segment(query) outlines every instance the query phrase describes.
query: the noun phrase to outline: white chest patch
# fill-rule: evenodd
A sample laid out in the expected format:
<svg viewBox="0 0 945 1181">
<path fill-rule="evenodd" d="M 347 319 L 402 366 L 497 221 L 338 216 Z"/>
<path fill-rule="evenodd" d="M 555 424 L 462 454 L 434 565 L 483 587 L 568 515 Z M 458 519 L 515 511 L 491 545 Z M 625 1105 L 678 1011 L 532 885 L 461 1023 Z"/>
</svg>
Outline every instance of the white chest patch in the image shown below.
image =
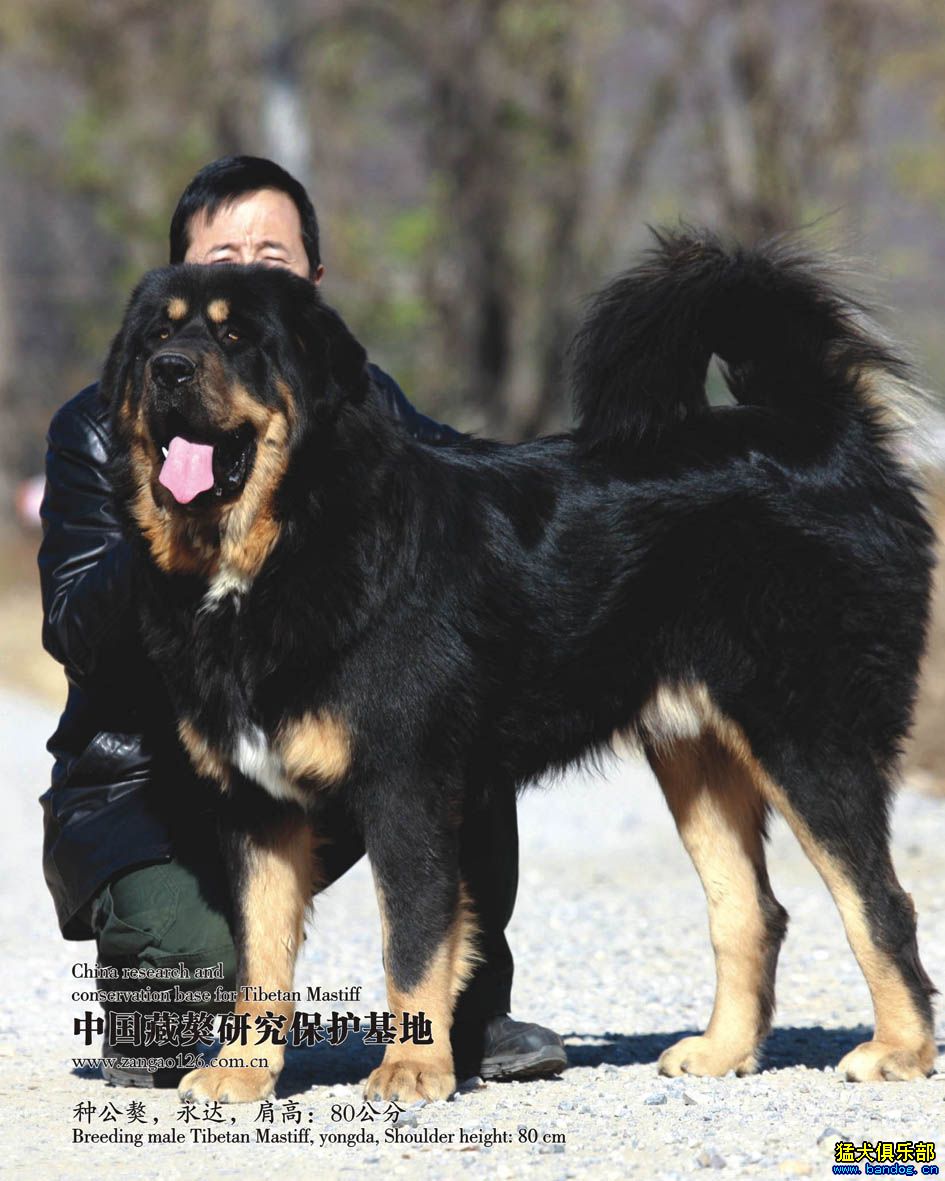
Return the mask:
<svg viewBox="0 0 945 1181">
<path fill-rule="evenodd" d="M 280 758 L 272 751 L 262 730 L 256 726 L 239 734 L 233 753 L 233 761 L 243 775 L 257 783 L 276 799 L 305 803 L 306 797 L 293 782 L 287 778 Z"/>
<path fill-rule="evenodd" d="M 229 567 L 224 565 L 213 578 L 204 597 L 200 610 L 205 611 L 211 610 L 228 595 L 243 596 L 252 584 L 243 574 Z"/>
<path fill-rule="evenodd" d="M 697 738 L 717 714 L 706 688 L 703 684 L 662 685 L 657 688 L 640 713 L 640 722 L 654 744 L 668 746 L 677 741 Z"/>
</svg>

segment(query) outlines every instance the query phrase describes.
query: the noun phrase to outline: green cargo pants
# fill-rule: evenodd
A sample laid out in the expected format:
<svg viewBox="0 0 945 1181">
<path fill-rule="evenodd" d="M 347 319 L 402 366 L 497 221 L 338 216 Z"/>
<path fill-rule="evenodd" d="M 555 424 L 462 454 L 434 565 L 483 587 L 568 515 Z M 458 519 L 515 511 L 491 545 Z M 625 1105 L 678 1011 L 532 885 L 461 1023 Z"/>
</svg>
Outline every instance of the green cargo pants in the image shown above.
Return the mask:
<svg viewBox="0 0 945 1181">
<path fill-rule="evenodd" d="M 182 987 L 198 985 L 213 992 L 218 984 L 231 993 L 236 987 L 236 952 L 230 925 L 228 900 L 213 883 L 199 880 L 192 868 L 173 861 L 131 869 L 104 886 L 90 903 L 89 924 L 97 939 L 99 963 L 113 968 L 140 967 L 171 968 L 182 962 L 190 972 L 222 965 L 222 977 L 213 976 L 206 981 L 182 980 Z M 202 1003 L 200 1007 L 216 1013 L 232 1009 L 232 1003 Z M 116 988 L 115 980 L 100 982 L 102 987 Z M 154 987 L 167 989 L 167 982 L 157 980 Z M 145 985 L 145 981 L 134 981 L 135 988 Z"/>
</svg>

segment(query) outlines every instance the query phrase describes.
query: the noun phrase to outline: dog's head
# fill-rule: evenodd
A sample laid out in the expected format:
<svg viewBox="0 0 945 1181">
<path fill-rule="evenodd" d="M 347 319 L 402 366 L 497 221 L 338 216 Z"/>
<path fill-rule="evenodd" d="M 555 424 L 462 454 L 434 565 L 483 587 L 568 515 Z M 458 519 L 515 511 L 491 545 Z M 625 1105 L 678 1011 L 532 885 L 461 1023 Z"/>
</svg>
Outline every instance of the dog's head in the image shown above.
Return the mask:
<svg viewBox="0 0 945 1181">
<path fill-rule="evenodd" d="M 121 509 L 146 538 L 156 563 L 168 573 L 214 574 L 223 564 L 245 578 L 252 577 L 279 535 L 275 496 L 293 453 L 307 435 L 328 423 L 343 399 L 363 400 L 368 387 L 365 353 L 337 315 L 320 300 L 313 285 L 283 270 L 256 266 L 174 266 L 149 273 L 134 292 L 104 370 L 101 393 L 111 406 L 114 447 L 113 480 Z"/>
</svg>

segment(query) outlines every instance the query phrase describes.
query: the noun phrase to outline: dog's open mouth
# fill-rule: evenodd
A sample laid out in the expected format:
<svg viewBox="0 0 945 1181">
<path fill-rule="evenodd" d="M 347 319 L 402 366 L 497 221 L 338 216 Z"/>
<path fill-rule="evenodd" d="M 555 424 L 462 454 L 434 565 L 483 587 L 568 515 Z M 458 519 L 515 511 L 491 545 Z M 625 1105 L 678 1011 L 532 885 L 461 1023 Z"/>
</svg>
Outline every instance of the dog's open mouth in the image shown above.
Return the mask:
<svg viewBox="0 0 945 1181">
<path fill-rule="evenodd" d="M 158 479 L 179 504 L 189 504 L 198 497 L 231 498 L 240 493 L 251 470 L 256 450 L 256 429 L 248 422 L 231 431 L 217 432 L 198 430 L 177 411 L 171 411 L 167 416 L 158 440 L 165 458 Z"/>
</svg>

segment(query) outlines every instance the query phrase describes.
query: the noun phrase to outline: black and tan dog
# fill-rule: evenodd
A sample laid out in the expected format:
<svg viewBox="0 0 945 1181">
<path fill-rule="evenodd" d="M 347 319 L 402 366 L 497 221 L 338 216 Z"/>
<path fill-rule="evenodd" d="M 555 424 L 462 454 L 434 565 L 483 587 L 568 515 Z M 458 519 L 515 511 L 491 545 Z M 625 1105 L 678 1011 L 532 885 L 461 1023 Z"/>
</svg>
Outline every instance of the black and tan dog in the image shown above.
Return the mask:
<svg viewBox="0 0 945 1181">
<path fill-rule="evenodd" d="M 730 252 L 708 234 L 666 234 L 646 261 L 608 287 L 592 306 L 574 349 L 578 424 L 574 434 L 513 446 L 469 439 L 436 448 L 413 441 L 376 406 L 361 347 L 310 285 L 278 269 L 182 266 L 150 273 L 135 292 L 108 361 L 103 387 L 114 408 L 116 493 L 142 558 L 140 588 L 145 637 L 173 695 L 182 739 L 200 773 L 218 783 L 238 916 L 242 984 L 290 993 L 306 908 L 320 877 L 314 804 L 331 792 L 363 832 L 380 899 L 390 1009 L 424 1013 L 433 1020 L 434 1045 L 392 1044 L 367 1084 L 370 1097 L 442 1098 L 455 1087 L 448 1037 L 453 1004 L 475 955 L 475 900 L 468 898 L 457 863 L 457 827 L 470 793 L 487 784 L 523 783 L 605 746 L 618 731 L 641 741 L 706 889 L 719 983 L 708 1031 L 670 1047 L 659 1061 L 665 1074 L 752 1072 L 773 1013 L 775 965 L 787 918 L 770 889 L 763 851 L 767 810 L 782 812 L 834 896 L 875 1005 L 875 1037 L 847 1054 L 840 1067 L 853 1080 L 920 1078 L 933 1068 L 932 987 L 917 958 L 914 909 L 891 866 L 886 818 L 899 749 L 908 728 L 926 622 L 932 539 L 914 490 L 889 446 L 890 420 L 909 388 L 905 365 L 813 263 L 784 245 Z M 237 1101 L 270 1094 L 282 1062 L 273 1055 L 266 1070 L 210 1068 L 187 1075 L 181 1093 Z M 703 389 L 710 356 L 722 358 L 737 405 L 711 409 Z M 238 1011 L 292 1013 L 292 1005 L 241 1001 Z"/>
</svg>

